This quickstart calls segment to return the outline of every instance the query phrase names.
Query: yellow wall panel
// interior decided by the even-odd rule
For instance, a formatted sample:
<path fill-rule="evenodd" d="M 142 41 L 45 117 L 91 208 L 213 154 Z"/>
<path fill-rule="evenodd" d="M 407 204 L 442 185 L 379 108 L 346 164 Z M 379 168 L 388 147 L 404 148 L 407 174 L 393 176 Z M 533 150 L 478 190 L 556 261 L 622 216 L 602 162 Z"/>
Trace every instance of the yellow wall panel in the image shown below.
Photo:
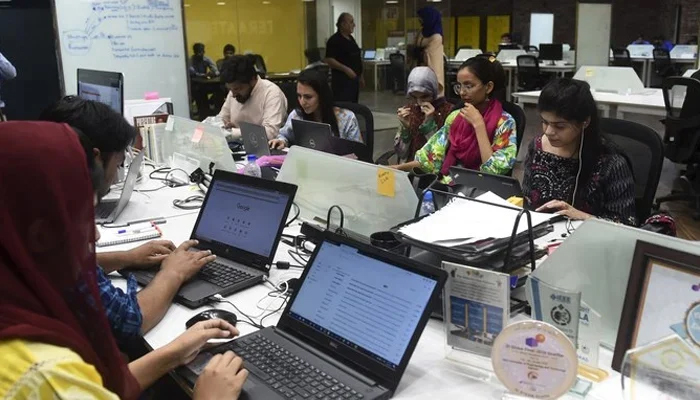
<path fill-rule="evenodd" d="M 455 30 L 455 17 L 442 17 L 443 33 L 443 40 L 444 52 L 449 58 L 455 56 L 455 48 L 454 46 L 456 33 Z"/>
<path fill-rule="evenodd" d="M 457 44 L 458 48 L 462 46 L 470 46 L 474 49 L 480 49 L 480 22 L 481 18 L 478 16 L 471 16 L 469 17 L 458 17 L 457 22 Z"/>
<path fill-rule="evenodd" d="M 487 47 L 486 51 L 496 52 L 500 43 L 500 39 L 501 35 L 510 31 L 510 15 L 505 15 L 501 16 L 487 16 Z"/>

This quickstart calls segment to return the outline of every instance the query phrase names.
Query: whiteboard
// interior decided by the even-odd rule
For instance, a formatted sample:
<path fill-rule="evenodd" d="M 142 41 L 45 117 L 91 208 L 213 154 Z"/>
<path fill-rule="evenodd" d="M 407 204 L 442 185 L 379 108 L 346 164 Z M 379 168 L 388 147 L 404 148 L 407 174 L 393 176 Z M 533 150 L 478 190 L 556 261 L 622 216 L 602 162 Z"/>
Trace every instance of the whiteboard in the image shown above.
<path fill-rule="evenodd" d="M 539 48 L 540 44 L 549 44 L 553 43 L 553 32 L 554 14 L 546 13 L 531 13 L 530 30 L 530 46 L 534 46 Z"/>
<path fill-rule="evenodd" d="M 189 117 L 188 82 L 181 0 L 55 0 L 54 3 L 60 49 L 63 82 L 66 94 L 77 94 L 77 68 L 122 72 L 124 76 L 124 99 L 143 99 L 146 92 L 158 92 L 160 97 L 172 98 L 175 116 Z"/>
<path fill-rule="evenodd" d="M 612 4 L 590 4 L 578 3 L 576 35 L 576 67 L 579 68 L 584 65 L 591 66 L 608 66 L 610 54 L 609 46 L 611 34 L 611 20 Z"/>

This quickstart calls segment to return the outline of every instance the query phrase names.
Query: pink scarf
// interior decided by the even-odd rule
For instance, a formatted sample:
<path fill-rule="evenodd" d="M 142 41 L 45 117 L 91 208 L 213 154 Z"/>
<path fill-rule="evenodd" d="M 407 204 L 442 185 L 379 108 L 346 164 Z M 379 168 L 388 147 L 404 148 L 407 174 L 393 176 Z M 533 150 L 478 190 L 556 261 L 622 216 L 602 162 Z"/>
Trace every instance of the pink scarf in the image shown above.
<path fill-rule="evenodd" d="M 449 142 L 447 152 L 442 167 L 440 171 L 442 175 L 448 175 L 450 167 L 461 164 L 464 168 L 478 170 L 482 163 L 481 156 L 474 127 L 462 116 L 458 115 L 453 122 L 450 128 L 449 135 Z M 499 121 L 503 112 L 503 108 L 501 102 L 495 99 L 490 100 L 487 108 L 483 114 L 483 116 L 489 141 L 492 142 Z"/>

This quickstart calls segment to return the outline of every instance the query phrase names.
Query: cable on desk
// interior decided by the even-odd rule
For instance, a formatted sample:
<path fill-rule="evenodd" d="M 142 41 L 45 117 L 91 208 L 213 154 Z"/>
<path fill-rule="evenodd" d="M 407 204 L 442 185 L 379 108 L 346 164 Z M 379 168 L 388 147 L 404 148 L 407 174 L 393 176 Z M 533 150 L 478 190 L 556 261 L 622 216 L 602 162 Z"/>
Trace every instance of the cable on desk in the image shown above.
<path fill-rule="evenodd" d="M 333 210 L 336 209 L 339 211 L 340 217 L 340 222 L 338 230 L 342 231 L 342 229 L 344 226 L 344 213 L 341 207 L 337 205 L 332 205 L 329 209 L 327 214 L 326 225 L 326 230 L 330 230 L 331 222 L 331 215 Z"/>
<path fill-rule="evenodd" d="M 288 221 L 286 222 L 285 227 L 289 227 L 293 222 L 299 218 L 300 214 L 300 210 L 299 206 L 295 203 L 293 201 L 292 205 L 295 209 L 295 213 L 292 218 Z"/>
<path fill-rule="evenodd" d="M 189 182 L 189 174 L 185 171 L 183 169 L 177 168 L 162 167 L 155 170 L 149 173 L 149 178 L 154 180 L 158 180 L 166 182 L 166 185 L 172 187 L 177 187 L 186 185 L 188 183 L 182 183 L 181 181 L 177 181 L 173 179 L 169 178 L 170 174 L 179 171 L 183 172 L 187 177 L 185 182 Z M 165 177 L 159 177 L 153 175 L 155 174 L 161 174 L 166 173 Z"/>
<path fill-rule="evenodd" d="M 210 297 L 210 302 L 221 303 L 226 303 L 230 305 L 242 316 L 248 319 L 248 321 L 241 319 L 237 322 L 242 322 L 250 325 L 258 329 L 263 329 L 262 325 L 255 322 L 252 317 L 243 312 L 232 302 L 226 299 L 218 294 Z"/>
<path fill-rule="evenodd" d="M 188 197 L 184 199 L 177 199 L 173 200 L 173 206 L 179 209 L 188 210 L 193 210 L 200 209 L 204 200 L 204 196 L 198 195 L 194 195 Z M 199 203 L 197 204 L 189 204 L 191 203 Z"/>
<path fill-rule="evenodd" d="M 275 310 L 265 315 L 260 319 L 260 323 L 261 329 L 265 329 L 263 324 L 265 319 L 273 315 L 278 312 L 285 307 L 289 299 L 288 295 L 284 300 L 282 304 Z"/>

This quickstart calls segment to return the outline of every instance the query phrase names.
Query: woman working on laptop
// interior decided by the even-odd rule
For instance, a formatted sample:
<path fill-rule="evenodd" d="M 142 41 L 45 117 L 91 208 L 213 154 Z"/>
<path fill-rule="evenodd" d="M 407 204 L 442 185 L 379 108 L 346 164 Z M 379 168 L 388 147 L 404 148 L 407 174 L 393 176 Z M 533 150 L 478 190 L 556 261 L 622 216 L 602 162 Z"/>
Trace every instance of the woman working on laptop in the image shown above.
<path fill-rule="evenodd" d="M 474 57 L 466 61 L 460 66 L 457 77 L 460 87 L 460 96 L 465 103 L 464 107 L 451 113 L 447 118 L 443 127 L 420 149 L 416 152 L 415 160 L 394 167 L 408 172 L 417 167 L 425 172 L 438 174 L 448 179 L 450 167 L 459 166 L 469 169 L 478 170 L 494 174 L 506 174 L 512 169 L 517 154 L 515 121 L 511 115 L 504 111 L 500 99 L 504 88 L 505 76 L 503 69 L 498 61 L 492 61 L 483 57 Z"/>
<path fill-rule="evenodd" d="M 173 369 L 193 360 L 207 340 L 214 338 L 230 338 L 239 333 L 234 326 L 220 320 L 211 320 L 195 325 L 172 342 L 128 364 L 124 360 L 112 335 L 98 292 L 95 275 L 93 186 L 99 177 L 88 173 L 85 150 L 67 125 L 43 122 L 11 122 L 0 124 L 0 156 L 5 161 L 0 168 L 0 181 L 7 187 L 24 189 L 0 191 L 0 289 L 0 366 L 0 398 L 67 398 L 136 399 L 140 392 Z M 237 398 L 248 373 L 241 369 L 242 360 L 230 352 L 212 359 L 198 380 L 194 398 Z M 33 156 L 39 151 L 43 162 L 35 162 Z"/>
<path fill-rule="evenodd" d="M 297 92 L 299 107 L 292 111 L 288 117 L 285 124 L 280 130 L 279 138 L 269 141 L 270 148 L 282 149 L 294 144 L 294 134 L 292 126 L 292 120 L 297 119 L 329 124 L 333 135 L 352 141 L 363 142 L 356 116 L 352 111 L 334 106 L 332 93 L 328 85 L 326 77 L 315 70 L 305 70 L 300 73 L 297 82 Z"/>

